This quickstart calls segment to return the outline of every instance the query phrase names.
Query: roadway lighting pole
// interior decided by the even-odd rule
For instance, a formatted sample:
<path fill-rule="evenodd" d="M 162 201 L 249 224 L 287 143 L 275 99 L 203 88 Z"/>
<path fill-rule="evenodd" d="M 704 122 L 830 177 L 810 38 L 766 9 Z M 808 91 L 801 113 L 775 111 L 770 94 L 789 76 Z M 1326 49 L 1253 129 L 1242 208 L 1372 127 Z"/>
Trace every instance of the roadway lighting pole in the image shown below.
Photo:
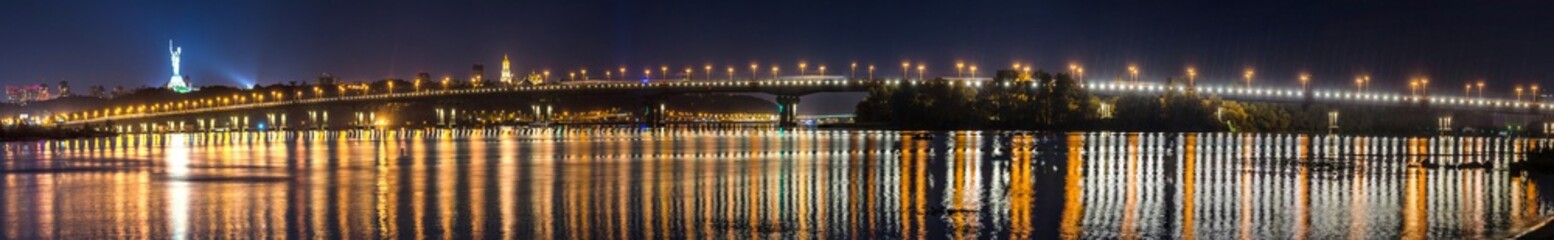
<path fill-rule="evenodd" d="M 797 65 L 799 66 L 799 70 L 800 76 L 801 76 L 805 75 L 806 67 L 807 69 L 807 65 L 805 62 L 801 62 Z"/>
<path fill-rule="evenodd" d="M 1532 95 L 1530 96 L 1530 100 L 1534 102 L 1538 102 L 1539 100 L 1539 96 L 1538 94 L 1539 90 L 1539 86 L 1536 84 L 1532 84 L 1531 89 Z"/>
<path fill-rule="evenodd" d="M 712 80 L 712 76 L 710 72 L 711 72 L 712 67 L 710 64 L 704 66 L 704 74 L 705 72 L 704 78 L 707 80 Z"/>
<path fill-rule="evenodd" d="M 1472 84 L 1465 84 L 1464 87 L 1464 97 L 1469 97 L 1473 96 L 1470 94 L 1470 92 L 1472 88 Z"/>
<path fill-rule="evenodd" d="M 974 78 L 976 78 L 977 70 L 977 66 L 975 65 L 971 65 L 969 68 L 971 77 Z"/>
<path fill-rule="evenodd" d="M 868 78 L 869 80 L 873 80 L 874 79 L 873 76 L 875 70 L 875 66 L 871 65 L 869 65 L 868 68 Z"/>
<path fill-rule="evenodd" d="M 1131 75 L 1130 83 L 1132 84 L 1136 84 L 1138 83 L 1139 71 L 1137 67 L 1135 66 L 1129 66 L 1128 69 Z"/>
<path fill-rule="evenodd" d="M 902 66 L 902 77 L 904 80 L 908 78 L 909 78 L 909 68 L 910 64 L 906 62 L 903 62 L 901 66 Z"/>
<path fill-rule="evenodd" d="M 856 74 L 857 64 L 858 63 L 854 62 L 850 64 L 849 80 L 850 79 L 854 79 L 856 78 Z"/>
<path fill-rule="evenodd" d="M 1076 77 L 1077 82 L 1082 84 L 1084 81 L 1084 69 L 1081 67 L 1076 69 L 1077 79 Z"/>
<path fill-rule="evenodd" d="M 1359 77 L 1356 77 L 1355 79 L 1355 83 L 1356 91 L 1364 92 L 1362 90 L 1363 79 Z"/>
<path fill-rule="evenodd" d="M 780 71 L 779 67 L 774 65 L 772 68 L 772 75 L 773 79 L 771 80 L 776 80 L 778 79 L 779 69 Z"/>
<path fill-rule="evenodd" d="M 651 78 L 651 69 L 645 69 L 644 72 L 644 78 L 652 79 Z"/>
<path fill-rule="evenodd" d="M 1483 89 L 1485 85 L 1483 80 L 1480 80 L 1477 84 L 1478 92 L 1478 96 L 1479 98 L 1483 98 Z"/>
<path fill-rule="evenodd" d="M 824 65 L 820 65 L 818 68 L 820 75 L 825 75 L 825 73 L 826 67 Z"/>
<path fill-rule="evenodd" d="M 1365 75 L 1359 77 L 1365 80 L 1361 84 L 1360 90 L 1371 90 L 1371 75 Z"/>
<path fill-rule="evenodd" d="M 1196 72 L 1195 68 L 1189 67 L 1186 70 L 1188 77 L 1189 82 L 1188 83 L 1189 86 L 1194 86 L 1195 84 L 1195 80 Z"/>
<path fill-rule="evenodd" d="M 624 78 L 627 77 L 626 69 L 625 67 L 621 67 L 617 70 L 619 70 L 620 80 L 624 82 Z"/>
<path fill-rule="evenodd" d="M 661 66 L 661 79 L 667 79 L 667 66 Z"/>
<path fill-rule="evenodd" d="M 1299 77 L 1301 86 L 1303 91 L 1308 88 L 1309 84 L 1309 74 L 1301 74 Z"/>
<path fill-rule="evenodd" d="M 1521 86 L 1517 86 L 1515 89 L 1516 100 L 1517 102 L 1521 102 L 1521 95 L 1523 91 L 1523 89 Z"/>
<path fill-rule="evenodd" d="M 963 78 L 964 73 L 963 68 L 964 70 L 965 64 L 963 63 L 959 63 L 959 61 L 956 65 L 957 73 L 957 78 Z"/>
<path fill-rule="evenodd" d="M 1246 87 L 1249 88 L 1251 87 L 1253 77 L 1255 73 L 1253 70 L 1247 69 L 1244 74 L 1246 82 Z"/>
<path fill-rule="evenodd" d="M 587 71 L 586 69 L 580 69 L 580 75 L 582 78 L 582 80 L 588 80 L 588 76 Z"/>
<path fill-rule="evenodd" d="M 686 68 L 685 71 L 686 76 L 686 80 L 689 81 L 693 80 L 692 73 L 693 75 L 693 70 L 690 68 Z"/>
<path fill-rule="evenodd" d="M 733 67 L 727 67 L 727 73 L 728 81 L 732 82 L 733 81 L 734 69 Z"/>

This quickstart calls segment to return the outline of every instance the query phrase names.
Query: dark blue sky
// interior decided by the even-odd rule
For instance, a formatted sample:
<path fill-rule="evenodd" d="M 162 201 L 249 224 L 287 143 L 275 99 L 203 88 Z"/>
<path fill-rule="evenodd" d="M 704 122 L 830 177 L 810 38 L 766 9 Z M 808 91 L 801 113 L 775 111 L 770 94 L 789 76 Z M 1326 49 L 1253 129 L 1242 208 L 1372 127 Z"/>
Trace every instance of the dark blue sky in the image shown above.
<path fill-rule="evenodd" d="M 548 68 L 558 72 L 571 68 L 612 69 L 625 64 L 636 74 L 644 67 L 719 66 L 780 63 L 787 72 L 801 60 L 841 71 L 849 61 L 879 64 L 882 74 L 895 75 L 902 59 L 930 64 L 932 72 L 949 73 L 955 60 L 981 64 L 984 69 L 1031 61 L 1046 69 L 1062 69 L 1071 61 L 1084 65 L 1091 77 L 1109 76 L 1131 62 L 1140 65 L 1148 80 L 1180 75 L 1186 65 L 1197 66 L 1203 79 L 1238 78 L 1244 68 L 1255 67 L 1261 80 L 1285 83 L 1299 71 L 1311 71 L 1318 82 L 1348 84 L 1355 74 L 1371 72 L 1378 88 L 1395 88 L 1409 76 L 1428 76 L 1434 82 L 1455 84 L 1466 79 L 1489 79 L 1491 92 L 1516 84 L 1550 79 L 1554 58 L 1554 7 L 1534 1 L 1444 2 L 1315 1 L 1301 2 L 1237 1 L 1189 2 L 1139 1 L 628 1 L 555 1 L 531 2 L 460 1 L 19 1 L 0 2 L 0 84 L 70 81 L 75 85 L 161 85 L 170 73 L 165 44 L 171 38 L 184 48 L 184 70 L 198 85 L 311 80 L 325 71 L 350 80 L 407 78 L 420 71 L 463 77 L 471 64 L 484 64 L 493 78 L 502 54 L 511 54 L 519 71 Z"/>

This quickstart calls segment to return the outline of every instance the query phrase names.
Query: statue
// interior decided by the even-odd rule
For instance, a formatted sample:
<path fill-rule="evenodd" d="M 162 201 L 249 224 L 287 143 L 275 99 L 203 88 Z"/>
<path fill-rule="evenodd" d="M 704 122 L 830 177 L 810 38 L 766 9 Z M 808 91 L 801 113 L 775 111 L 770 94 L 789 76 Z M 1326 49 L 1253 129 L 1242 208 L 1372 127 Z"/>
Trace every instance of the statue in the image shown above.
<path fill-rule="evenodd" d="M 187 84 L 184 77 L 180 74 L 181 51 L 181 47 L 175 47 L 170 39 L 169 41 L 169 50 L 171 59 L 173 74 L 166 87 L 169 89 L 179 93 L 186 93 L 193 90 Z"/>
<path fill-rule="evenodd" d="M 181 47 L 174 47 L 172 42 L 173 41 L 169 40 L 169 49 L 171 56 L 171 60 L 173 72 L 173 76 L 180 76 L 180 63 Z"/>

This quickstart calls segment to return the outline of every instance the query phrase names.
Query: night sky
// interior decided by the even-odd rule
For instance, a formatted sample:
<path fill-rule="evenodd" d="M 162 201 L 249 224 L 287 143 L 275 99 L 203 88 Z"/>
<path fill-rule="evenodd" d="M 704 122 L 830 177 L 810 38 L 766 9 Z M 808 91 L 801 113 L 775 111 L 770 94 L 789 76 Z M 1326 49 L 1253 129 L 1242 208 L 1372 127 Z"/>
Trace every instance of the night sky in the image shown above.
<path fill-rule="evenodd" d="M 270 83 L 311 80 L 326 71 L 350 81 L 411 77 L 418 72 L 463 78 L 472 64 L 486 64 L 488 78 L 496 76 L 502 54 L 511 54 L 518 73 L 540 68 L 560 72 L 581 67 L 602 70 L 626 66 L 638 75 L 644 67 L 734 66 L 744 73 L 749 63 L 780 63 L 785 73 L 796 70 L 798 61 L 828 65 L 831 73 L 843 72 L 850 61 L 879 65 L 881 75 L 897 75 L 902 60 L 930 65 L 930 74 L 953 74 L 953 62 L 962 61 L 989 69 L 1023 61 L 1049 70 L 1065 68 L 1070 62 L 1082 64 L 1091 78 L 1109 78 L 1129 64 L 1139 64 L 1147 81 L 1182 75 L 1186 66 L 1196 66 L 1203 81 L 1239 80 L 1242 70 L 1255 67 L 1260 83 L 1292 85 L 1295 74 L 1308 70 L 1319 84 L 1351 86 L 1355 74 L 1370 73 L 1377 88 L 1399 89 L 1407 77 L 1428 77 L 1444 89 L 1459 89 L 1463 80 L 1488 79 L 1490 92 L 1506 92 L 1513 84 L 1554 79 L 1554 6 L 1536 1 L 1412 2 L 1315 2 L 1225 1 L 1188 3 L 1159 1 L 1087 1 L 1065 2 L 1011 1 L 602 1 L 577 0 L 533 2 L 379 1 L 20 1 L 0 2 L 0 85 L 70 82 L 74 85 L 162 86 L 170 73 L 166 45 L 169 38 L 184 48 L 184 71 L 197 85 Z"/>

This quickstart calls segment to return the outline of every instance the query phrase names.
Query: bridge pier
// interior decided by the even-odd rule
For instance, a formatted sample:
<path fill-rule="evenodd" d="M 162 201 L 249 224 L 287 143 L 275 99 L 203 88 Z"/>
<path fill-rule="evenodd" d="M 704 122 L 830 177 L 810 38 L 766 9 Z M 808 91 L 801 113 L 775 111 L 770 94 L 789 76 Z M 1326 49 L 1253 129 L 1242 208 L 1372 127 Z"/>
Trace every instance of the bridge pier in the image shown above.
<path fill-rule="evenodd" d="M 798 126 L 799 124 L 796 111 L 801 97 L 797 95 L 777 95 L 776 100 L 778 104 L 778 121 L 780 127 L 791 127 Z"/>
<path fill-rule="evenodd" d="M 661 126 L 665 124 L 667 118 L 666 113 L 667 110 L 665 105 L 661 100 L 655 99 L 651 99 L 643 102 L 646 103 L 641 108 L 643 112 L 641 122 L 650 126 Z"/>

